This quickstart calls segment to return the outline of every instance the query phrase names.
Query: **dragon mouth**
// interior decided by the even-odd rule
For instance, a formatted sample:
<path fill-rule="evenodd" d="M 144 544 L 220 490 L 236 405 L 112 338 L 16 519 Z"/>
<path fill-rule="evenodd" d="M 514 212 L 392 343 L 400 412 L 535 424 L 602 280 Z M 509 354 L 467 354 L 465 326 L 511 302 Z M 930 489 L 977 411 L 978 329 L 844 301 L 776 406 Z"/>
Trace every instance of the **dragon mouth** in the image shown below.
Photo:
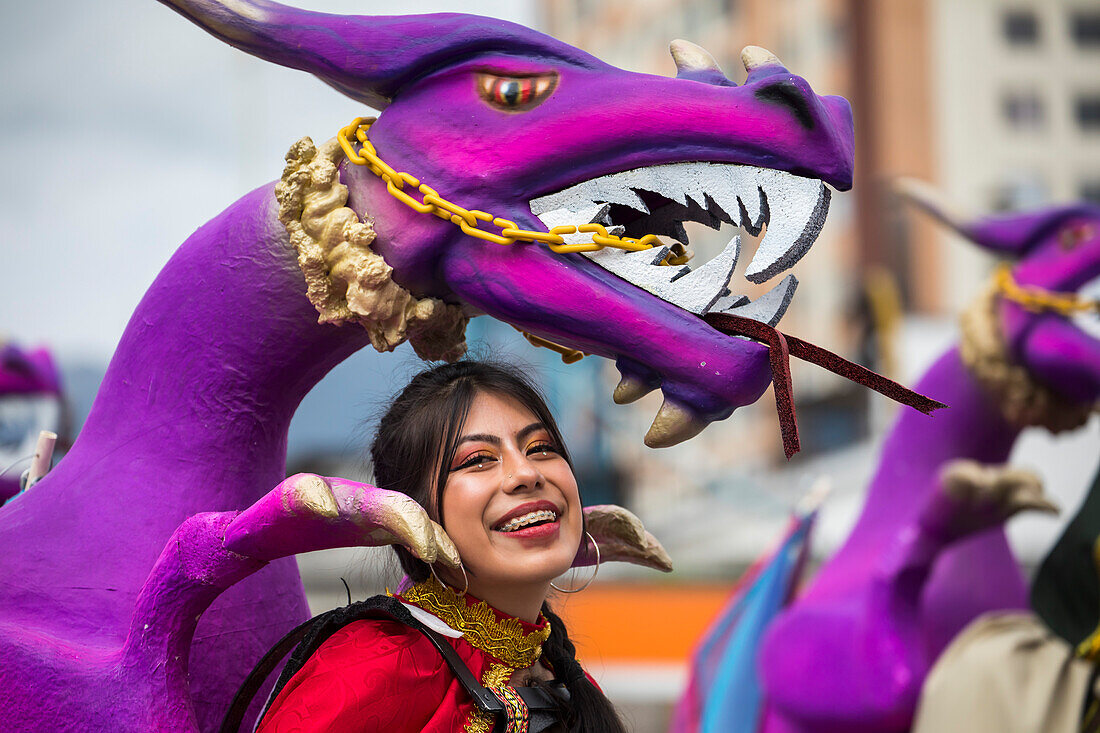
<path fill-rule="evenodd" d="M 687 162 L 639 168 L 593 179 L 530 201 L 531 211 L 548 227 L 600 223 L 612 234 L 636 237 L 653 234 L 669 236 L 685 248 L 690 244 L 683 223 L 691 220 L 718 230 L 723 224 L 739 225 L 755 237 L 763 230 L 765 235 L 745 272 L 746 280 L 760 284 L 791 268 L 809 251 L 824 223 L 830 203 L 830 189 L 821 181 L 771 169 L 743 165 L 702 162 Z M 584 253 L 592 262 L 661 299 L 701 316 L 715 312 L 746 317 L 774 327 L 783 316 L 799 283 L 792 273 L 755 301 L 730 291 L 729 283 L 741 253 L 741 237 L 734 236 L 719 254 L 697 267 L 659 264 L 671 255 L 669 245 L 635 252 L 609 248 Z M 587 241 L 586 234 L 564 235 L 566 243 Z"/>
<path fill-rule="evenodd" d="M 678 263 L 687 261 L 680 249 L 689 245 L 683 223 L 691 220 L 718 229 L 724 223 L 739 226 L 755 237 L 764 234 L 744 276 L 751 282 L 761 284 L 792 267 L 809 251 L 825 223 L 831 192 L 822 181 L 767 168 L 707 162 L 687 162 L 644 167 L 596 178 L 530 201 L 531 210 L 549 230 L 566 225 L 601 224 L 608 234 L 638 238 L 648 234 L 671 236 L 678 244 L 637 251 L 606 248 L 583 254 L 605 270 L 667 302 L 700 317 L 719 332 L 763 343 L 767 348 L 786 456 L 800 450 L 789 366 L 789 356 L 809 361 L 926 413 L 945 406 L 808 342 L 779 332 L 776 327 L 792 299 L 798 281 L 790 273 L 757 300 L 732 292 L 729 285 L 740 255 L 741 237 L 735 235 L 719 254 L 694 269 Z M 668 379 L 625 372 L 613 398 L 618 403 L 632 402 L 660 384 L 667 397 L 645 438 L 647 446 L 666 447 L 695 436 L 708 422 L 690 405 L 671 400 Z M 562 235 L 566 245 L 591 241 L 588 234 Z"/>

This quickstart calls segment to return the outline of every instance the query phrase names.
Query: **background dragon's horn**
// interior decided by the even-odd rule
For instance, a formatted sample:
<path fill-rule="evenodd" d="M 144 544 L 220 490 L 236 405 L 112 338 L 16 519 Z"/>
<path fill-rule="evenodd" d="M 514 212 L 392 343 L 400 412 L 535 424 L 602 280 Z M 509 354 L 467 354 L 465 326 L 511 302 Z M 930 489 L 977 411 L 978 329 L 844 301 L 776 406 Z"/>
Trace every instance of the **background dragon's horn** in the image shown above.
<path fill-rule="evenodd" d="M 908 178 L 899 178 L 894 181 L 894 190 L 902 199 L 924 211 L 980 247 L 1002 256 L 1019 257 L 1044 240 L 1046 236 L 1068 221 L 1079 218 L 1096 219 L 1100 214 L 1100 207 L 1088 204 L 1074 204 L 1044 208 L 1037 211 L 999 214 L 991 216 L 968 218 L 953 208 L 937 189 L 921 181 Z"/>
<path fill-rule="evenodd" d="M 928 214 L 946 226 L 965 236 L 969 237 L 969 223 L 966 217 L 962 216 L 945 198 L 940 191 L 926 182 L 914 178 L 903 177 L 893 180 L 893 190 L 903 200 Z"/>

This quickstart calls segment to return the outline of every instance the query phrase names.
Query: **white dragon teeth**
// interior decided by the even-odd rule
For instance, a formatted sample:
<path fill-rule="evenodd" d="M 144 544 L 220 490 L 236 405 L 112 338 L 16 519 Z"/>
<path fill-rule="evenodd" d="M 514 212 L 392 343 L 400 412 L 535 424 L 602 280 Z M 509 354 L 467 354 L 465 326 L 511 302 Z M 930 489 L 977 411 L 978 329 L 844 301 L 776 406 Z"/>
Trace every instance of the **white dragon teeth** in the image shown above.
<path fill-rule="evenodd" d="M 712 226 L 718 220 L 737 223 L 755 235 L 764 225 L 768 227 L 744 276 L 752 282 L 763 283 L 791 267 L 811 248 L 827 216 L 831 193 L 822 181 L 771 169 L 719 163 L 697 162 L 652 166 L 604 176 L 531 201 L 531 209 L 547 227 L 598 222 L 608 227 L 608 232 L 622 236 L 624 226 L 616 225 L 609 213 L 611 203 L 641 211 L 653 233 L 670 235 L 687 243 L 680 217 L 689 212 Z M 693 270 L 687 266 L 656 266 L 668 253 L 667 247 L 633 253 L 610 248 L 584 254 L 595 263 L 672 304 L 701 315 L 711 311 L 741 314 L 774 326 L 784 314 L 798 283 L 790 276 L 752 303 L 744 296 L 730 293 L 728 284 L 739 255 L 740 239 L 735 237 L 717 257 Z M 638 191 L 658 194 L 671 202 L 651 212 Z M 564 235 L 566 243 L 589 242 L 590 234 Z"/>
<path fill-rule="evenodd" d="M 539 510 L 512 519 L 500 526 L 498 531 L 507 532 L 514 531 L 527 525 L 542 521 L 553 521 L 558 517 L 554 512 L 547 510 Z"/>
<path fill-rule="evenodd" d="M 674 282 L 673 292 L 665 299 L 687 310 L 700 315 L 706 314 L 726 289 L 740 255 L 740 236 L 735 236 L 726 246 L 721 253 L 697 268 L 677 278 Z"/>
<path fill-rule="evenodd" d="M 752 261 L 747 268 L 745 277 L 752 282 L 761 283 L 790 268 L 809 251 L 823 225 L 829 208 L 830 190 L 820 181 L 792 176 L 776 171 L 769 171 L 775 182 L 766 182 L 767 175 L 761 175 L 761 187 L 766 193 L 768 213 L 767 230 Z"/>
<path fill-rule="evenodd" d="M 744 296 L 729 296 L 719 299 L 709 312 L 717 312 L 746 317 L 759 321 L 773 327 L 777 325 L 785 313 L 793 297 L 798 284 L 797 278 L 792 274 L 788 274 L 783 280 L 766 293 L 760 296 L 754 301 L 750 301 Z"/>
<path fill-rule="evenodd" d="M 605 269 L 667 301 L 678 290 L 673 284 L 678 277 L 689 274 L 690 268 L 686 266 L 660 266 L 656 265 L 668 254 L 669 247 L 656 247 L 652 249 L 633 252 L 608 248 L 584 254 Z"/>

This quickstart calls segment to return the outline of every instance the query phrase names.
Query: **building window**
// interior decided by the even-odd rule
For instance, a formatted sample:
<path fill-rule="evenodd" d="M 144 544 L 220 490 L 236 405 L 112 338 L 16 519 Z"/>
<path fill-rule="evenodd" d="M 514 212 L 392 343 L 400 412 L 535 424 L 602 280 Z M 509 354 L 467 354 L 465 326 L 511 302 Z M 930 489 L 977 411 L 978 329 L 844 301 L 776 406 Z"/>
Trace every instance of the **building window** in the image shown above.
<path fill-rule="evenodd" d="M 1089 179 L 1082 181 L 1079 185 L 1079 197 L 1083 200 L 1095 204 L 1100 205 L 1100 178 Z"/>
<path fill-rule="evenodd" d="M 1038 18 L 1033 10 L 1008 10 L 1003 17 L 1003 32 L 1006 40 L 1013 45 L 1035 45 L 1039 39 L 1039 33 Z"/>
<path fill-rule="evenodd" d="M 1075 101 L 1075 118 L 1080 129 L 1087 132 L 1100 132 L 1100 93 L 1080 94 Z"/>
<path fill-rule="evenodd" d="M 1010 127 L 1020 130 L 1037 130 L 1043 126 L 1045 115 L 1043 100 L 1036 91 L 1020 91 L 1007 93 L 1002 100 L 1003 114 Z"/>
<path fill-rule="evenodd" d="M 1034 172 L 1016 171 L 1008 174 L 991 190 L 989 210 L 996 212 L 1015 211 L 1022 211 L 1040 208 L 1048 203 L 1050 199 L 1049 191 L 1042 176 Z"/>
<path fill-rule="evenodd" d="M 1077 45 L 1083 48 L 1100 49 L 1100 12 L 1082 10 L 1073 13 L 1070 19 L 1072 36 Z"/>

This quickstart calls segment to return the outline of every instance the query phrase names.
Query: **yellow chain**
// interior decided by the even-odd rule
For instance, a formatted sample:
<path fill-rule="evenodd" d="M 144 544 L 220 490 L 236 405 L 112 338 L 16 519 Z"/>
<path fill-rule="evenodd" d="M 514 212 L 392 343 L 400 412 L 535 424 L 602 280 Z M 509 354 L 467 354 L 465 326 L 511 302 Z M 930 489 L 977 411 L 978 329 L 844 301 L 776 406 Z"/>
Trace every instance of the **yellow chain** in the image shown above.
<path fill-rule="evenodd" d="M 589 355 L 587 353 L 561 345 L 530 333 L 518 328 L 516 328 L 528 342 L 537 347 L 548 349 L 557 353 L 561 356 L 562 362 L 566 364 L 574 364 Z"/>
<path fill-rule="evenodd" d="M 995 283 L 1002 296 L 1019 304 L 1031 312 L 1054 311 L 1065 317 L 1078 313 L 1092 311 L 1100 312 L 1100 301 L 1085 299 L 1074 293 L 1059 293 L 1032 286 L 1021 286 L 1014 280 L 1009 264 L 1000 265 L 995 274 Z"/>
<path fill-rule="evenodd" d="M 501 245 L 509 245 L 518 241 L 546 243 L 553 252 L 562 253 L 594 251 L 609 247 L 632 251 L 649 249 L 660 244 L 659 238 L 652 234 L 636 239 L 609 234 L 604 226 L 596 223 L 558 226 L 544 232 L 519 229 L 516 223 L 479 210 L 468 210 L 441 197 L 438 192 L 407 173 L 396 171 L 379 157 L 367 134 L 375 118 L 358 118 L 339 131 L 338 140 L 348 159 L 354 163 L 367 166 L 373 173 L 385 181 L 390 194 L 418 212 L 432 214 L 456 224 L 468 235 Z M 591 234 L 591 242 L 566 244 L 562 235 L 577 233 Z M 670 255 L 661 264 L 678 265 L 688 261 L 685 255 Z M 499 234 L 481 229 L 478 222 L 488 222 L 500 230 Z M 407 192 L 406 184 L 416 189 L 422 196 L 420 202 Z M 360 152 L 356 152 L 351 138 L 353 134 L 361 144 Z"/>

